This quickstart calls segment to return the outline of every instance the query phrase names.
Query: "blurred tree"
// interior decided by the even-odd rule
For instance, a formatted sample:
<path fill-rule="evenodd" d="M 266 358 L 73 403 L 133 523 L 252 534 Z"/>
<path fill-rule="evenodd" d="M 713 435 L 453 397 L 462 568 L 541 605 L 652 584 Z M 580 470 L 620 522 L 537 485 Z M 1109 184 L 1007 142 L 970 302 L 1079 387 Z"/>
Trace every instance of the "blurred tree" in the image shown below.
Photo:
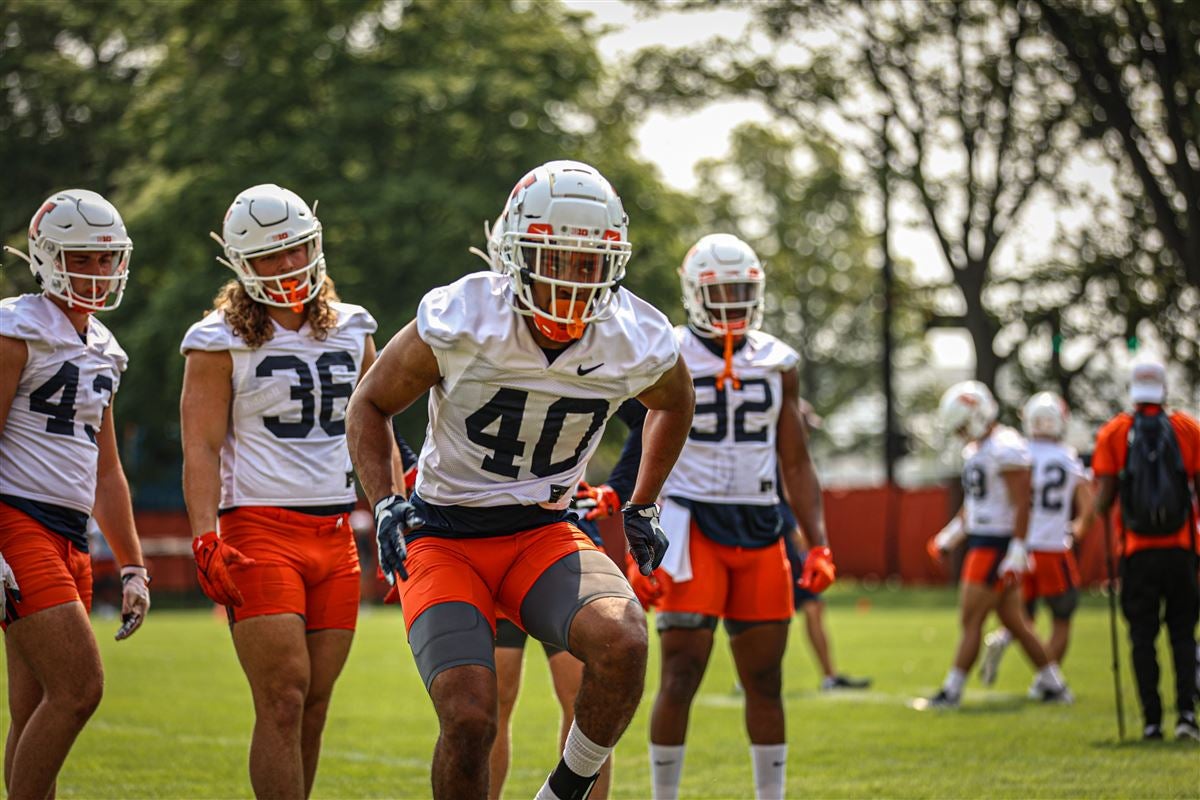
<path fill-rule="evenodd" d="M 81 178 L 73 163 L 63 164 L 55 180 L 111 189 L 136 243 L 127 302 L 107 320 L 132 356 L 118 406 L 139 502 L 177 502 L 179 461 L 177 406 L 183 363 L 177 348 L 186 327 L 199 318 L 229 274 L 212 261 L 219 251 L 205 233 L 219 228 L 225 210 L 238 191 L 256 183 L 278 182 L 319 203 L 330 273 L 345 301 L 365 304 L 381 321 L 376 343 L 381 347 L 411 317 L 424 291 L 484 266 L 466 248 L 481 244 L 483 220 L 494 220 L 513 184 L 534 165 L 556 158 L 586 158 L 608 176 L 626 201 L 635 249 L 628 285 L 657 302 L 680 252 L 690 207 L 660 186 L 654 173 L 631 160 L 628 126 L 597 103 L 602 64 L 582 18 L 558 5 L 492 1 L 467 5 L 419 0 L 306 0 L 150 3 L 122 0 L 102 6 L 114 9 L 112 28 L 144 66 L 113 95 L 113 120 L 78 132 L 79 139 L 99 151 L 111 139 L 126 148 Z M 100 13 L 100 4 L 63 2 L 44 8 L 21 4 L 15 25 L 62 28 L 84 13 Z M 64 74 L 78 62 L 61 50 L 63 38 L 43 31 L 45 53 L 27 52 L 19 42 L 12 56 L 41 81 L 46 57 Z M 402 414 L 401 429 L 416 443 L 423 435 L 424 407 Z M 55 186 L 37 185 L 26 214 Z M 154 24 L 123 24 L 148 9 Z M 25 151 L 32 162 L 47 158 L 32 145 Z M 95 65 L 77 64 L 89 81 Z M 27 217 L 4 228 L 9 238 Z"/>
<path fill-rule="evenodd" d="M 1081 71 L 1064 58 L 1026 4 L 1013 0 L 983 0 L 967 3 L 766 0 L 748 7 L 754 20 L 740 41 L 717 40 L 682 50 L 647 48 L 633 60 L 624 94 L 635 107 L 659 102 L 692 108 L 722 97 L 757 97 L 776 119 L 800 129 L 834 136 L 844 150 L 875 164 L 880 156 L 880 116 L 888 117 L 889 165 L 900 181 L 900 204 L 919 209 L 951 274 L 953 291 L 931 286 L 926 299 L 938 312 L 933 323 L 965 326 L 974 344 L 976 377 L 998 388 L 1012 401 L 1026 388 L 1052 379 L 1071 400 L 1089 394 L 1095 374 L 1108 366 L 1104 347 L 1148 318 L 1166 341 L 1179 343 L 1178 354 L 1195 353 L 1194 310 L 1200 310 L 1200 296 L 1178 293 L 1179 274 L 1146 268 L 1160 258 L 1146 256 L 1156 243 L 1146 226 L 1156 215 L 1129 193 L 1115 210 L 1130 238 L 1121 244 L 1093 224 L 1062 232 L 1049 264 L 1023 253 L 1027 216 L 1033 208 L 1084 208 L 1095 199 L 1063 179 L 1066 168 L 1096 131 L 1096 104 L 1081 102 L 1076 91 Z M 713 4 L 697 0 L 663 7 L 702 10 Z M 1001 365 L 1012 364 L 1011 374 L 997 382 Z"/>
<path fill-rule="evenodd" d="M 789 135 L 758 125 L 743 125 L 733 132 L 729 159 L 704 161 L 698 166 L 703 231 L 734 232 L 752 245 L 767 267 L 767 311 L 765 327 L 801 352 L 801 393 L 823 417 L 847 408 L 851 403 L 877 399 L 881 392 L 878 286 L 878 238 L 868 231 L 860 207 L 862 189 L 845 172 L 837 148 L 829 141 Z M 858 428 L 854 437 L 832 443 L 836 450 L 854 450 L 881 437 L 882 427 L 873 430 Z M 904 339 L 910 344 L 919 337 L 920 316 L 911 310 L 903 318 Z"/>

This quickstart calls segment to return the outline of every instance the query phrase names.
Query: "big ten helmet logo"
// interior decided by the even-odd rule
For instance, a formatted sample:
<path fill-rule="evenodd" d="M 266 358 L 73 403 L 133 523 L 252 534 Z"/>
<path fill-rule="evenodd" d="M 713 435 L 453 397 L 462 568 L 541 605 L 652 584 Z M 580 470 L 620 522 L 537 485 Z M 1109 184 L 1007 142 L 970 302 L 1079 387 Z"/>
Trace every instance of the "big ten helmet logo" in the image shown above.
<path fill-rule="evenodd" d="M 274 234 L 269 238 L 273 241 L 280 241 L 285 240 L 290 237 L 290 232 L 283 232 Z"/>

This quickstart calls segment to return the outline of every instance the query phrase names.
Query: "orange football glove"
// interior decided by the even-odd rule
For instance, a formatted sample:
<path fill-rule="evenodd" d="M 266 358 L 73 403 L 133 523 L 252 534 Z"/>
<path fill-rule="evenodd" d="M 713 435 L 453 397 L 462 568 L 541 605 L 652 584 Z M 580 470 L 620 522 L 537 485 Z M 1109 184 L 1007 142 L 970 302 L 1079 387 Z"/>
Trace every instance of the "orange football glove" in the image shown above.
<path fill-rule="evenodd" d="M 393 604 L 401 604 L 399 582 L 390 586 L 383 599 L 384 605 Z M 379 581 L 386 584 L 387 582 L 381 567 L 377 565 L 376 570 L 376 576 Z"/>
<path fill-rule="evenodd" d="M 934 562 L 939 564 L 943 562 L 943 554 L 938 545 L 936 537 L 932 537 L 926 541 L 926 550 L 928 555 Z"/>
<path fill-rule="evenodd" d="M 416 463 L 404 472 L 403 478 L 406 496 L 411 497 L 417 479 L 418 469 Z"/>
<path fill-rule="evenodd" d="M 798 587 L 819 595 L 834 582 L 836 575 L 836 569 L 833 562 L 830 548 L 825 546 L 810 549 L 805 560 L 801 576 L 797 582 Z"/>
<path fill-rule="evenodd" d="M 664 588 L 652 572 L 649 576 L 642 575 L 639 567 L 632 554 L 626 552 L 626 576 L 644 610 L 655 606 L 664 593 Z"/>
<path fill-rule="evenodd" d="M 573 507 L 578 510 L 588 509 L 583 518 L 589 521 L 593 521 L 607 518 L 617 513 L 621 506 L 621 502 L 616 492 L 607 483 L 593 487 L 584 481 L 580 481 L 573 499 Z"/>
<path fill-rule="evenodd" d="M 210 531 L 193 539 L 192 548 L 197 567 L 197 573 L 202 590 L 213 601 L 221 605 L 241 606 L 245 600 L 227 570 L 232 565 L 249 567 L 255 564 L 254 560 L 246 557 L 233 547 L 223 542 L 214 531 Z"/>

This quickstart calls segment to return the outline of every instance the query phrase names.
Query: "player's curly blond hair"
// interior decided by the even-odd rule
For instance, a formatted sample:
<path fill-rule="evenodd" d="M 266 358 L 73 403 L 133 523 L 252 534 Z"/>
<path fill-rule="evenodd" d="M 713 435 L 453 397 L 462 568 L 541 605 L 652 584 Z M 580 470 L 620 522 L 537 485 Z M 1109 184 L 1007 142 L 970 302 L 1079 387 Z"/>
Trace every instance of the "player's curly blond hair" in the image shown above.
<path fill-rule="evenodd" d="M 214 310 L 223 310 L 227 322 L 238 336 L 251 348 L 258 348 L 274 336 L 274 328 L 268 314 L 268 306 L 253 299 L 237 279 L 232 279 L 220 288 L 213 302 Z M 332 278 L 326 276 L 322 285 L 313 299 L 305 305 L 303 313 L 309 325 L 312 338 L 324 341 L 337 322 L 338 314 L 331 304 L 339 300 Z"/>

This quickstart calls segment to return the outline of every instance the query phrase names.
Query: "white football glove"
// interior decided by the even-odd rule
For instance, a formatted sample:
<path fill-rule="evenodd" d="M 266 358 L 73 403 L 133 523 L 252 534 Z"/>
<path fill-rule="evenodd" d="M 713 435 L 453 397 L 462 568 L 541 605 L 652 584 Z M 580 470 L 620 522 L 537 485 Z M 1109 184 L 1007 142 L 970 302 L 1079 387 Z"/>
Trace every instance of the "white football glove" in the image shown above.
<path fill-rule="evenodd" d="M 122 593 L 122 623 L 114 638 L 119 641 L 127 638 L 139 629 L 150 607 L 149 576 L 145 566 L 130 565 L 121 568 Z"/>
<path fill-rule="evenodd" d="M 944 553 L 949 551 L 966 538 L 966 534 L 962 518 L 956 515 L 934 538 L 934 544 L 936 548 Z"/>
<path fill-rule="evenodd" d="M 5 619 L 7 616 L 7 603 L 9 591 L 17 601 L 22 600 L 18 584 L 14 573 L 0 553 L 0 619 Z"/>
<path fill-rule="evenodd" d="M 1005 555 L 999 566 L 999 574 L 1004 577 L 1018 577 L 1030 571 L 1032 563 L 1024 541 L 1013 537 L 1010 541 Z"/>

